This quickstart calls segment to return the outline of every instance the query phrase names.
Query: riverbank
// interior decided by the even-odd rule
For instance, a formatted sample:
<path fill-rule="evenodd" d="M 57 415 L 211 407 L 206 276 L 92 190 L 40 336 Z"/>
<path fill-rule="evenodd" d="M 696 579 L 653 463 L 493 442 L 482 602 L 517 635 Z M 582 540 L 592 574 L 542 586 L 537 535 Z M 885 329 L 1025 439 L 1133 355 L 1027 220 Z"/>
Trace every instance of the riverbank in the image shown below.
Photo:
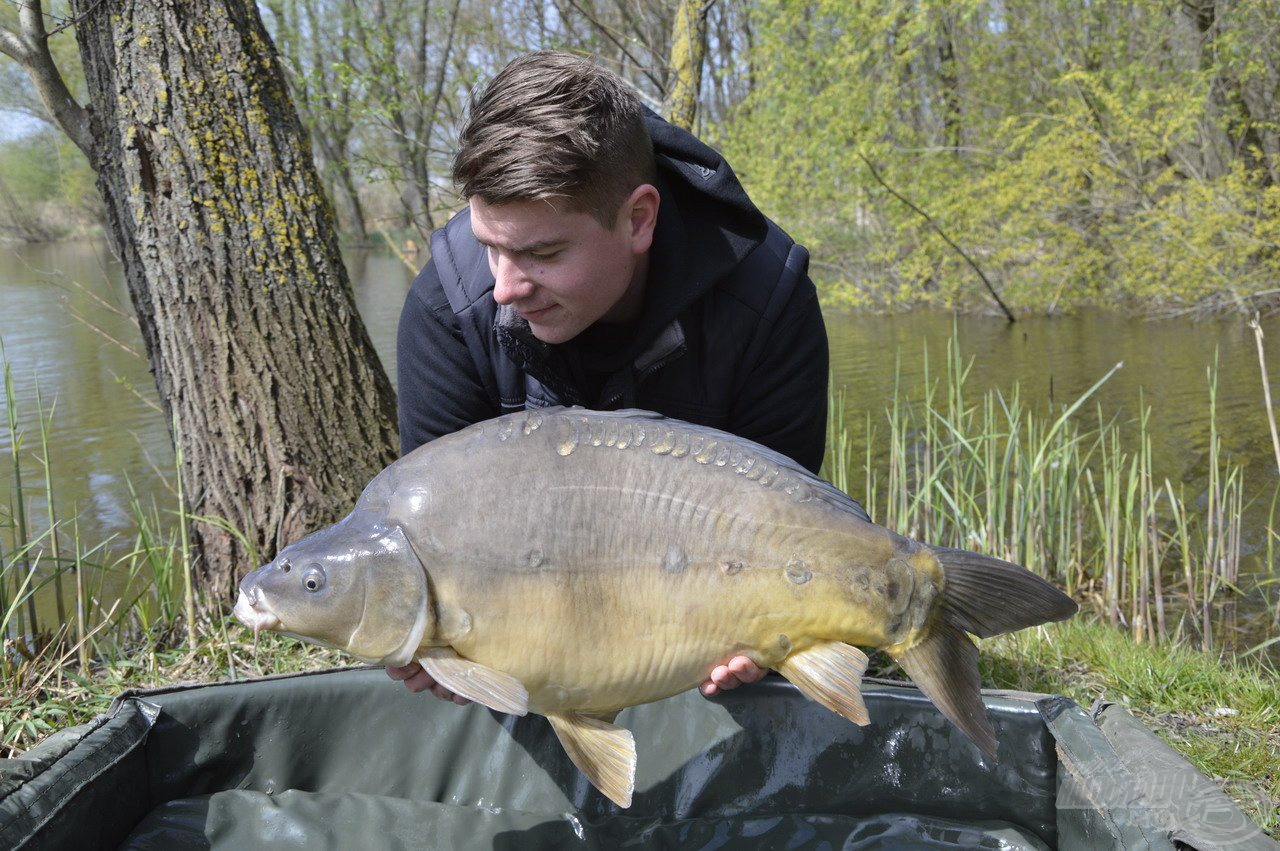
<path fill-rule="evenodd" d="M 1135 644 L 1124 632 L 1086 613 L 1072 620 L 980 642 L 984 686 L 1067 695 L 1087 710 L 1098 701 L 1123 705 L 1215 782 L 1271 835 L 1280 834 L 1280 677 L 1274 667 L 1254 656 L 1239 658 L 1177 645 Z"/>
<path fill-rule="evenodd" d="M 1065 694 L 1087 709 L 1097 700 L 1122 704 L 1217 783 L 1271 836 L 1280 833 L 1280 675 L 1257 658 L 1233 659 L 1184 647 L 1133 644 L 1126 635 L 1086 613 L 1070 621 L 981 642 L 983 687 Z M 190 649 L 176 630 L 139 638 L 92 662 L 87 673 L 77 669 L 73 647 L 58 655 L 47 648 L 33 658 L 22 657 L 11 639 L 5 646 L 6 658 L 21 657 L 21 663 L 8 666 L 2 688 L 11 697 L 0 709 L 0 757 L 14 757 L 56 730 L 85 722 L 106 710 L 115 696 L 128 689 L 146 689 L 193 682 L 215 682 L 349 665 L 352 660 L 337 653 L 264 632 L 256 641 L 247 629 L 227 617 L 201 617 L 195 647 Z M 889 665 L 872 672 L 881 677 L 903 678 Z"/>

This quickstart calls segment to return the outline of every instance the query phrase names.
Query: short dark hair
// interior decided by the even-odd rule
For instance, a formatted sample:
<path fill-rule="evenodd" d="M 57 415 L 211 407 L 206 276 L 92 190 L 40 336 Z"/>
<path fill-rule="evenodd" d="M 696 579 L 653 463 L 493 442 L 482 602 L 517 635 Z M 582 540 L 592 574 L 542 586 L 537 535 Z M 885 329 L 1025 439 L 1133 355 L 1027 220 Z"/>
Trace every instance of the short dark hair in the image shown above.
<path fill-rule="evenodd" d="M 566 199 L 572 209 L 592 215 L 606 227 L 612 227 L 622 201 L 639 185 L 655 180 L 654 154 L 639 98 L 619 76 L 588 60 L 564 52 L 538 51 L 513 60 L 471 97 L 452 174 L 464 197 L 476 197 L 495 205 L 523 200 Z"/>

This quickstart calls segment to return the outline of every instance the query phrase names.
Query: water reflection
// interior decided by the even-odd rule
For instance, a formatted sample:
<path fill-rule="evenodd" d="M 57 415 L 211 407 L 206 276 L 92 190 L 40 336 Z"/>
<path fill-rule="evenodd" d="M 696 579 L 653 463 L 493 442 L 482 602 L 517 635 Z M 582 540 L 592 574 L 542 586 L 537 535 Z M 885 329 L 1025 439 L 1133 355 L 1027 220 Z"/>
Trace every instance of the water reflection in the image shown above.
<path fill-rule="evenodd" d="M 996 388 L 1007 394 L 1016 383 L 1026 406 L 1037 412 L 1062 411 L 1119 362 L 1126 364 L 1094 395 L 1089 414 L 1136 424 L 1142 406 L 1150 406 L 1156 469 L 1173 480 L 1202 485 L 1207 477 L 1209 434 L 1209 388 L 1207 370 L 1218 356 L 1218 423 L 1225 453 L 1245 465 L 1248 491 L 1269 498 L 1279 479 L 1271 445 L 1253 334 L 1242 319 L 1202 321 L 1148 321 L 1092 311 L 1065 318 L 1023 320 L 1011 325 L 1000 319 L 917 312 L 898 317 L 828 316 L 835 381 L 848 389 L 850 421 L 862 424 L 868 411 L 878 418 L 892 398 L 897 374 L 905 395 L 914 400 L 922 398 L 927 346 L 930 373 L 938 380 L 944 376 L 947 339 L 955 332 L 964 359 L 973 359 L 969 377 L 970 401 L 976 403 L 987 389 Z M 1269 343 L 1268 368 L 1274 381 L 1280 378 L 1280 321 L 1274 318 L 1262 322 Z"/>

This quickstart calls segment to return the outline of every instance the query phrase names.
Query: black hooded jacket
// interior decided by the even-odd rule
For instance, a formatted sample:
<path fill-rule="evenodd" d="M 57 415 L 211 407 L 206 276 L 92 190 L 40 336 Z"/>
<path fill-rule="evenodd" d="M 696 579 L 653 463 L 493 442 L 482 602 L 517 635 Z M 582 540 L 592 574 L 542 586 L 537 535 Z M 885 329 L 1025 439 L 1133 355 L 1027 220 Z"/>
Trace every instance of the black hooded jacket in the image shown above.
<path fill-rule="evenodd" d="M 661 198 L 643 306 L 629 338 L 622 346 L 593 344 L 591 329 L 564 344 L 550 345 L 536 339 L 516 311 L 493 301 L 494 282 L 484 250 L 471 233 L 469 210 L 461 211 L 431 237 L 431 258 L 413 283 L 401 315 L 397 343 L 398 377 L 402 452 L 481 420 L 518 410 L 562 404 L 605 410 L 636 407 L 727 431 L 760 442 L 817 471 L 825 446 L 828 363 L 827 339 L 814 287 L 807 274 L 808 253 L 753 206 L 730 167 L 715 151 L 652 113 L 645 119 L 654 145 Z"/>

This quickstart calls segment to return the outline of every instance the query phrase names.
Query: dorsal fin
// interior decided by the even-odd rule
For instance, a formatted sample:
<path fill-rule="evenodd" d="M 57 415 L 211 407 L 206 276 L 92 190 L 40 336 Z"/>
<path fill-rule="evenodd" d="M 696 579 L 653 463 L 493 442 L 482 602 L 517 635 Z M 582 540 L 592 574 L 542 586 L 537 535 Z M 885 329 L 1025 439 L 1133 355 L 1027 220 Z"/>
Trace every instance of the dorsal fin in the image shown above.
<path fill-rule="evenodd" d="M 775 466 L 785 475 L 800 480 L 813 496 L 839 510 L 850 513 L 867 522 L 871 522 L 866 510 L 854 499 L 828 482 L 817 476 L 790 457 L 751 440 L 706 426 L 698 425 L 642 409 L 626 409 L 614 411 L 598 411 L 574 407 L 556 406 L 538 410 L 543 415 L 581 416 L 607 420 L 630 420 L 639 419 L 652 422 L 664 422 L 674 429 L 736 447 L 756 458 Z"/>

